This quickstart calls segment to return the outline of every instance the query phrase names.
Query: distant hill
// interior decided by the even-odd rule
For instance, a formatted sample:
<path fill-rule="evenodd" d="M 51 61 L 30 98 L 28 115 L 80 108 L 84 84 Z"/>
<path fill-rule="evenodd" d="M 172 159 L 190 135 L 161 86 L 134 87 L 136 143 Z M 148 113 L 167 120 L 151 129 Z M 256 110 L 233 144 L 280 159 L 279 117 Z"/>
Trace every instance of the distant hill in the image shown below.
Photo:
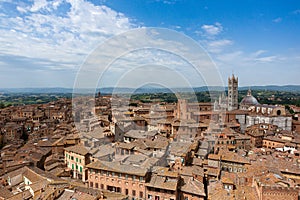
<path fill-rule="evenodd" d="M 273 85 L 270 85 L 266 86 L 251 86 L 250 89 L 253 90 L 260 90 L 277 91 L 294 92 L 300 92 L 300 85 L 287 85 L 281 86 Z M 248 87 L 240 87 L 239 90 L 247 90 L 250 88 Z"/>
<path fill-rule="evenodd" d="M 220 86 L 201 86 L 203 87 L 187 88 L 173 88 L 167 89 L 169 88 L 155 87 L 142 87 L 137 89 L 133 88 L 114 88 L 112 87 L 100 88 L 101 93 L 105 94 L 118 93 L 134 93 L 138 94 L 145 93 L 161 93 L 184 92 L 202 92 L 210 90 L 211 91 L 217 91 L 228 90 Z M 0 88 L 0 93 L 22 93 L 43 94 L 67 93 L 73 93 L 73 88 L 52 87 L 54 88 Z M 286 85 L 282 86 L 272 85 L 264 86 L 239 87 L 240 91 L 249 89 L 254 90 L 279 91 L 292 92 L 300 92 L 300 85 Z M 80 89 L 76 90 L 76 93 L 95 93 L 95 89 L 87 88 L 85 89 Z M 97 88 L 97 93 L 99 90 Z"/>

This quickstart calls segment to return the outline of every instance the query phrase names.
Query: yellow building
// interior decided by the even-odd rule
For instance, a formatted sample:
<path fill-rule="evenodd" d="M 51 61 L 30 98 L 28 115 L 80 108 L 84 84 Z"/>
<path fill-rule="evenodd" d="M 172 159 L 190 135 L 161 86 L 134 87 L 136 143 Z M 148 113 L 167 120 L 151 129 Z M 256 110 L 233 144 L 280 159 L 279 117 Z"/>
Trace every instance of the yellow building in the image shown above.
<path fill-rule="evenodd" d="M 85 166 L 90 163 L 90 156 L 91 156 L 87 149 L 82 145 L 75 145 L 77 146 L 73 146 L 65 148 L 65 162 L 67 166 L 67 168 L 71 171 L 73 179 L 74 178 L 81 179 L 83 182 L 87 181 L 87 172 Z"/>

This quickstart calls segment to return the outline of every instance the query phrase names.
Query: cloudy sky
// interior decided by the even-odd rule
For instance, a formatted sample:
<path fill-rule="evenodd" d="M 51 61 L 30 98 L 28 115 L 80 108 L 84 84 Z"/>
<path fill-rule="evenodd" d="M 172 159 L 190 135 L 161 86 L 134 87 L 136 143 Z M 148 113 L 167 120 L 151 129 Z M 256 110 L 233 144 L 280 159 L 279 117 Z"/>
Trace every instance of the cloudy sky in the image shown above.
<path fill-rule="evenodd" d="M 188 0 L 44 0 L 0 0 L 0 88 L 23 87 L 73 87 L 76 77 L 91 55 L 96 51 L 103 51 L 99 47 L 109 39 L 134 29 L 153 27 L 170 29 L 190 38 L 203 48 L 225 82 L 227 77 L 233 73 L 237 75 L 241 86 L 278 84 L 276 85 L 300 84 L 300 2 L 296 0 L 275 1 L 261 0 L 244 1 Z M 158 79 L 170 79 L 170 74 L 186 71 L 185 78 L 194 86 L 202 86 L 205 81 L 198 81 L 199 77 L 194 76 L 188 61 L 180 58 L 172 52 L 153 51 L 144 49 L 135 53 L 129 52 L 121 58 L 115 60 L 107 74 L 102 81 L 101 86 L 112 86 L 121 80 L 111 78 L 117 74 L 121 75 L 125 72 L 117 69 L 127 68 L 129 63 L 138 60 L 135 64 L 140 70 L 144 65 L 146 69 L 153 68 L 157 71 L 151 75 L 157 75 Z M 177 81 L 172 80 L 169 86 L 180 86 Z M 139 37 L 136 41 L 143 47 L 143 37 Z M 133 76 L 129 78 L 131 80 L 139 75 L 132 72 Z M 146 33 L 144 40 L 148 39 Z M 89 87 L 88 83 L 83 85 Z"/>

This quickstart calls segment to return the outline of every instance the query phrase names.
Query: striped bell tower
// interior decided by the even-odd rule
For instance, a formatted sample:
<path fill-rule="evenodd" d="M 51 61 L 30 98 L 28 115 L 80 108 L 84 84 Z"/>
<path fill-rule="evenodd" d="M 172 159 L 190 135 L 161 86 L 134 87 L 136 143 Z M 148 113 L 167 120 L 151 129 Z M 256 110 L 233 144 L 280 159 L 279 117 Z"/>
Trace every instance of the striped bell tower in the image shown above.
<path fill-rule="evenodd" d="M 228 79 L 228 110 L 230 111 L 238 109 L 238 77 L 235 77 L 233 74 L 231 78 L 230 76 Z"/>

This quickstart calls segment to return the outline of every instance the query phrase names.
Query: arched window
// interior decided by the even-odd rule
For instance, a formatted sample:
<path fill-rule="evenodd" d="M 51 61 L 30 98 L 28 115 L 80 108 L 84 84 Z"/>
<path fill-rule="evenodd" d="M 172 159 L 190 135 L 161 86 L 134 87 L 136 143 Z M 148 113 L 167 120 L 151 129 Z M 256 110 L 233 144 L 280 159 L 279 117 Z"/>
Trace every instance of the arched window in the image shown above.
<path fill-rule="evenodd" d="M 277 114 L 278 116 L 281 115 L 281 110 L 277 110 Z"/>

